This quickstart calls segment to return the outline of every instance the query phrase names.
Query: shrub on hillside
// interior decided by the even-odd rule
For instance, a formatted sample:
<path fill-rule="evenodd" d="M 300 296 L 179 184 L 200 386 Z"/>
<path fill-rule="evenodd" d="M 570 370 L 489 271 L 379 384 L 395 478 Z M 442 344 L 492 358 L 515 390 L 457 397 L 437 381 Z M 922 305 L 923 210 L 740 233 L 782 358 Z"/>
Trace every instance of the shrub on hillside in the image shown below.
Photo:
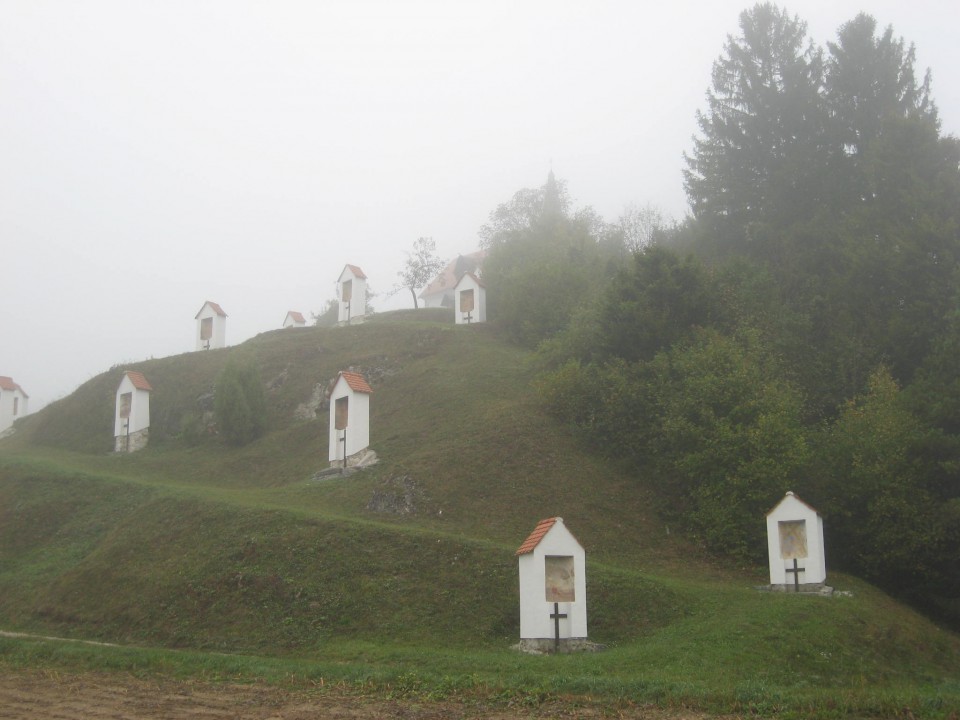
<path fill-rule="evenodd" d="M 244 445 L 259 437 L 265 431 L 266 400 L 263 385 L 260 380 L 258 367 L 251 363 L 241 364 L 231 360 L 220 374 L 215 387 L 214 412 L 219 432 L 229 444 L 239 446 Z"/>

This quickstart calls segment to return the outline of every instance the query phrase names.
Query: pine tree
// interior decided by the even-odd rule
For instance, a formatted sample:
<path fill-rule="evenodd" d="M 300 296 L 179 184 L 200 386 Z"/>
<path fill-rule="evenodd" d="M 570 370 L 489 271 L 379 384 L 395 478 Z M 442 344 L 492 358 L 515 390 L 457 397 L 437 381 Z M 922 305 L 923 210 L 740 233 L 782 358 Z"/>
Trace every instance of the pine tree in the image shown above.
<path fill-rule="evenodd" d="M 818 202 L 817 180 L 827 148 L 823 135 L 825 116 L 820 99 L 823 82 L 822 52 L 806 41 L 806 24 L 767 2 L 740 14 L 740 37 L 729 36 L 722 56 L 714 63 L 706 113 L 698 112 L 697 119 L 702 135 L 694 139 L 693 155 L 686 156 L 685 186 L 694 214 L 711 233 L 727 240 L 742 239 L 750 223 L 761 221 L 784 222 L 804 216 Z"/>

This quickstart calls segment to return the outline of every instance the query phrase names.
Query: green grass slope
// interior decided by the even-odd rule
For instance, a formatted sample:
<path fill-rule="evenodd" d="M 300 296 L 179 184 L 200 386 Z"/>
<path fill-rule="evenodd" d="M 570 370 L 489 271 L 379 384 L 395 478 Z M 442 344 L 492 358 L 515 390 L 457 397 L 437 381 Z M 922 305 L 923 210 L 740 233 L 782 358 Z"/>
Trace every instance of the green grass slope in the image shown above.
<path fill-rule="evenodd" d="M 725 708 L 850 708 L 873 715 L 901 702 L 936 716 L 960 699 L 960 641 L 855 579 L 830 576 L 833 584 L 854 591 L 853 597 L 805 598 L 758 593 L 751 587 L 765 581 L 761 568 L 726 568 L 665 528 L 650 509 L 653 479 L 627 475 L 542 412 L 535 397 L 527 354 L 502 341 L 494 326 L 454 327 L 445 311 L 388 313 L 355 328 L 313 328 L 268 332 L 234 348 L 146 361 L 112 369 L 82 385 L 74 394 L 19 422 L 15 435 L 0 442 L 0 629 L 157 647 L 273 656 L 278 674 L 311 673 L 303 663 L 336 663 L 344 677 L 356 680 L 358 667 L 377 667 L 390 679 L 418 672 L 417 682 L 433 688 L 455 675 L 469 685 L 694 702 Z M 590 637 L 609 646 L 606 652 L 572 658 L 519 658 L 507 648 L 518 636 L 516 548 L 540 518 L 561 514 L 587 550 Z M 301 407 L 342 368 L 364 372 L 373 387 L 370 442 L 381 463 L 349 477 L 313 478 L 327 463 L 327 412 L 308 418 Z M 231 356 L 257 361 L 268 395 L 268 434 L 244 448 L 231 448 L 200 430 L 217 375 Z M 142 370 L 151 382 L 152 437 L 148 449 L 128 456 L 111 455 L 114 392 L 124 369 Z M 47 651 L 25 640 L 0 642 L 0 658 L 12 663 L 49 662 Z M 402 514 L 369 509 L 372 497 L 407 494 L 414 510 Z"/>

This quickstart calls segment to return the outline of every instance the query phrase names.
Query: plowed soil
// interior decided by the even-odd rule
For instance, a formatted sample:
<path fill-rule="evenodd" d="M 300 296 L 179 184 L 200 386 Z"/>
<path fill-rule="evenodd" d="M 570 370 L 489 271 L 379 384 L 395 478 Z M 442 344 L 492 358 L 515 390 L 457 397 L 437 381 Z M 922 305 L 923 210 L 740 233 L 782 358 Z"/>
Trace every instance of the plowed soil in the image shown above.
<path fill-rule="evenodd" d="M 454 702 L 412 702 L 360 697 L 335 689 L 291 691 L 263 685 L 243 685 L 167 680 L 146 680 L 121 674 L 65 674 L 49 671 L 18 671 L 0 674 L 0 718 L 7 720 L 145 720 L 181 718 L 191 720 L 302 720 L 400 718 L 407 720 L 436 720 L 452 718 L 488 718 L 492 720 L 515 720 L 534 718 L 618 718 L 656 720 L 698 720 L 707 717 L 699 714 L 671 712 L 653 708 L 630 708 L 576 707 L 557 702 L 530 708 L 483 707 Z"/>

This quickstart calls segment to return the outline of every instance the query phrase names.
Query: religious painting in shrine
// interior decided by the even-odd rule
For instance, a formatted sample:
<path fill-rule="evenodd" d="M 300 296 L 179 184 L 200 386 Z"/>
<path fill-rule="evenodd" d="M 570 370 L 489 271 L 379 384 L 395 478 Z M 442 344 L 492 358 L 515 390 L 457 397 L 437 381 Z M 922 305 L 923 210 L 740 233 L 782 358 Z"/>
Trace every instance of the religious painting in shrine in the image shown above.
<path fill-rule="evenodd" d="M 781 558 L 787 560 L 806 558 L 808 554 L 807 544 L 806 523 L 804 519 L 794 521 L 780 521 L 778 525 L 779 529 L 780 551 Z"/>
<path fill-rule="evenodd" d="M 126 419 L 130 417 L 132 401 L 132 392 L 130 392 L 121 394 L 120 399 L 119 415 L 121 419 Z"/>
<path fill-rule="evenodd" d="M 575 602 L 574 556 L 545 556 L 545 598 L 547 602 Z"/>
<path fill-rule="evenodd" d="M 335 428 L 338 430 L 343 430 L 347 428 L 348 422 L 348 408 L 349 398 L 345 396 L 336 399 L 335 406 Z"/>
<path fill-rule="evenodd" d="M 474 290 L 471 289 L 460 291 L 460 311 L 463 313 L 468 313 L 474 311 Z"/>
<path fill-rule="evenodd" d="M 213 317 L 209 317 L 201 320 L 200 335 L 201 340 L 211 340 L 213 333 Z"/>

